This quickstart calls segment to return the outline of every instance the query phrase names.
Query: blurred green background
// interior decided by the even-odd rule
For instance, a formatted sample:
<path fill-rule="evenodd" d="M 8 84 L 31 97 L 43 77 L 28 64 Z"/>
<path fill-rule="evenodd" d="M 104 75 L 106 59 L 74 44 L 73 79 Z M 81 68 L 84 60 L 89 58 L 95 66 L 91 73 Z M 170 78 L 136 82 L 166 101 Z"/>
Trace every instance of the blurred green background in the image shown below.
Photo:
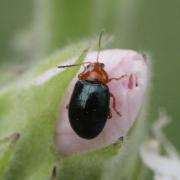
<path fill-rule="evenodd" d="M 57 49 L 83 38 L 95 36 L 99 34 L 102 29 L 107 33 L 115 37 L 113 43 L 108 47 L 113 48 L 129 48 L 148 53 L 151 56 L 153 69 L 152 76 L 151 104 L 148 119 L 153 120 L 157 117 L 159 108 L 163 106 L 172 119 L 172 123 L 166 128 L 166 132 L 169 138 L 176 146 L 180 150 L 179 132 L 180 122 L 180 115 L 179 111 L 180 103 L 180 84 L 179 80 L 180 74 L 180 0 L 174 0 L 169 1 L 159 0 L 83 0 L 78 0 L 74 1 L 66 0 L 18 0 L 14 1 L 6 0 L 0 0 L 0 87 L 9 82 L 26 70 L 30 65 L 52 53 Z"/>

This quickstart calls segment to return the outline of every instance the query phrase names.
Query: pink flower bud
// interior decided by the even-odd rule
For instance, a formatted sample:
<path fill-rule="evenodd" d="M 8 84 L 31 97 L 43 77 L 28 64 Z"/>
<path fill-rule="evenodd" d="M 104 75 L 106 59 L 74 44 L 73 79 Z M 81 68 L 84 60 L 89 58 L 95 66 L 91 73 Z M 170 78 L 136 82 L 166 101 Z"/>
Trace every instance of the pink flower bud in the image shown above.
<path fill-rule="evenodd" d="M 114 77 L 119 77 L 123 75 L 127 75 L 120 80 L 113 80 L 107 84 L 111 93 L 115 96 L 116 100 L 116 106 L 121 115 L 120 117 L 112 108 L 112 100 L 111 98 L 110 106 L 112 114 L 112 118 L 108 119 L 104 129 L 96 138 L 89 140 L 84 139 L 78 136 L 73 130 L 70 125 L 68 118 L 68 113 L 66 107 L 69 103 L 69 102 L 74 86 L 74 85 L 77 80 L 77 74 L 70 84 L 64 96 L 63 102 L 61 106 L 57 124 L 55 132 L 55 140 L 57 147 L 58 151 L 63 155 L 69 155 L 69 154 L 98 149 L 109 145 L 116 142 L 120 137 L 125 136 L 132 125 L 138 114 L 142 105 L 145 95 L 147 87 L 148 77 L 148 69 L 146 61 L 143 55 L 135 51 L 129 50 L 111 49 L 113 50 L 107 50 L 101 51 L 99 61 L 105 64 L 105 70 L 108 74 L 109 78 Z M 89 61 L 94 62 L 96 61 L 97 52 L 91 52 L 86 57 L 85 61 Z M 81 69 L 78 73 L 82 71 L 82 67 Z"/>

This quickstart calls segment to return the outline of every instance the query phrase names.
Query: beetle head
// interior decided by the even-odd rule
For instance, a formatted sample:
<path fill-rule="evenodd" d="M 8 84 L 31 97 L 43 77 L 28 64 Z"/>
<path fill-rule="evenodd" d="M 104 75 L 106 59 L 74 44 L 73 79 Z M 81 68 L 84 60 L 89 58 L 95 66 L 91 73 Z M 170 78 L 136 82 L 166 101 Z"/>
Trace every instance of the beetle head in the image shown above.
<path fill-rule="evenodd" d="M 91 63 L 87 65 L 83 72 L 81 72 L 78 76 L 79 79 L 82 80 L 96 81 L 101 83 L 106 84 L 108 81 L 108 75 L 104 69 L 104 65 L 105 66 L 103 63 L 99 63 L 95 62 L 97 63 Z"/>

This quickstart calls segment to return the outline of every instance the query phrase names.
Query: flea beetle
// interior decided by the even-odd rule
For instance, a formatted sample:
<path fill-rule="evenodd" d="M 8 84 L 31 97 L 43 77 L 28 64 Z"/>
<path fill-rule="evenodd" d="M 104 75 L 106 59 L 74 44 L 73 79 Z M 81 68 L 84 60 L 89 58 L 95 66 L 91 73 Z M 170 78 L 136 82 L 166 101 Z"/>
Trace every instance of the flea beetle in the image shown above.
<path fill-rule="evenodd" d="M 84 66 L 84 70 L 78 76 L 78 80 L 75 85 L 70 101 L 69 105 L 67 106 L 68 112 L 69 121 L 72 128 L 81 138 L 90 139 L 97 137 L 103 129 L 106 123 L 107 119 L 112 117 L 111 113 L 110 104 L 110 97 L 113 101 L 113 110 L 120 116 L 121 116 L 120 112 L 116 108 L 116 100 L 113 94 L 109 90 L 108 86 L 106 84 L 113 80 L 118 80 L 122 79 L 125 75 L 118 77 L 114 78 L 110 78 L 104 68 L 104 64 L 99 62 L 99 56 L 101 48 L 101 43 L 102 31 L 99 37 L 99 50 L 98 50 L 96 62 L 85 62 L 81 64 L 76 64 L 64 66 L 58 66 L 58 68 L 62 68 L 75 66 L 82 65 Z"/>

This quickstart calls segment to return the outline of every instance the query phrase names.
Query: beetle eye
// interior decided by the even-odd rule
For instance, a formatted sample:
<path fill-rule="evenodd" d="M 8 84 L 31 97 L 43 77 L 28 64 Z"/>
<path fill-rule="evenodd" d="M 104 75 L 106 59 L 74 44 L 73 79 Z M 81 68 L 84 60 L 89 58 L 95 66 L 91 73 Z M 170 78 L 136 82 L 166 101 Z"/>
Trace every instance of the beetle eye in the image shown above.
<path fill-rule="evenodd" d="M 87 70 L 91 65 L 92 64 L 88 64 L 86 67 Z"/>

